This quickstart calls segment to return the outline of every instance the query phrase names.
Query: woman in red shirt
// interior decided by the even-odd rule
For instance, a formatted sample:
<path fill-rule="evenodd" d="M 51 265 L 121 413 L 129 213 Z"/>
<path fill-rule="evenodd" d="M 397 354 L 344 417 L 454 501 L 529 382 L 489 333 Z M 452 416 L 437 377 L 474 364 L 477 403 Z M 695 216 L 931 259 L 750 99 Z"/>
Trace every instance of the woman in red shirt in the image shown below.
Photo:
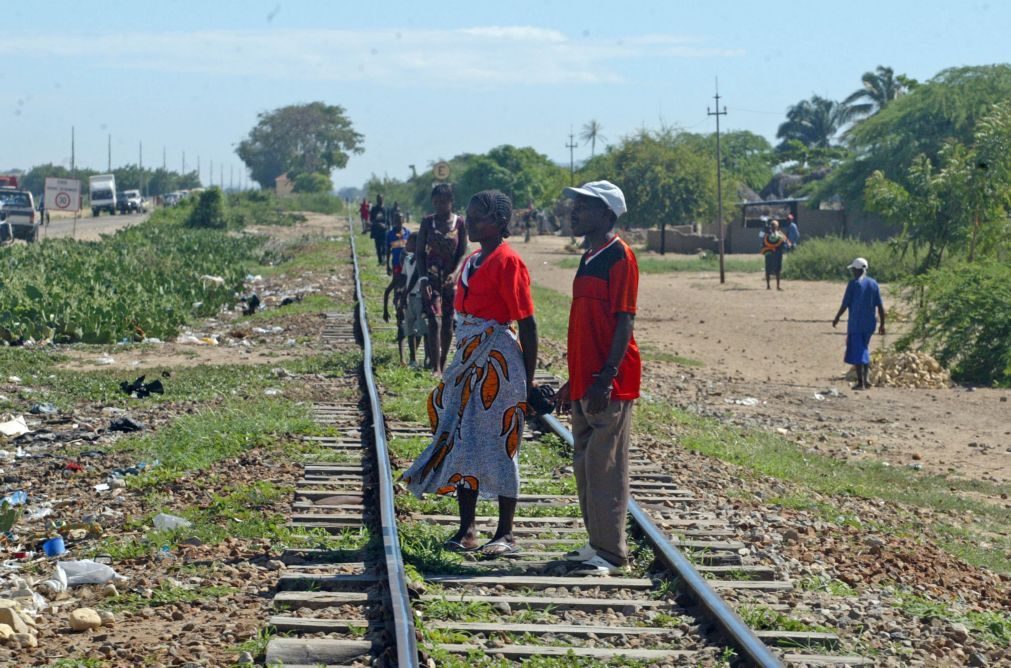
<path fill-rule="evenodd" d="M 480 551 L 489 556 L 518 552 L 512 533 L 516 502 L 519 491 L 518 453 L 537 357 L 537 333 L 528 270 L 519 255 L 504 241 L 512 215 L 512 203 L 506 195 L 497 191 L 485 191 L 473 196 L 467 209 L 466 226 L 469 240 L 480 244 L 480 249 L 467 258 L 458 279 L 455 298 L 457 348 L 454 358 L 427 402 L 433 440 L 405 474 L 403 480 L 418 498 L 425 493 L 457 494 L 461 521 L 459 531 L 445 543 L 448 549 L 469 552 L 480 548 L 474 520 L 478 497 L 499 499 L 499 524 L 494 536 Z M 518 322 L 518 340 L 509 323 Z"/>

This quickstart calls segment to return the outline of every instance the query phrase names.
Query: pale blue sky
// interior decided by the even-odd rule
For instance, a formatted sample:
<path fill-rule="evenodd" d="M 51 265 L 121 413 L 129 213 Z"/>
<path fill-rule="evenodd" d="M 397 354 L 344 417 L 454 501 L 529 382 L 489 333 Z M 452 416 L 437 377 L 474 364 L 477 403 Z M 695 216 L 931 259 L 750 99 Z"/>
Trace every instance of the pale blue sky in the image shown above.
<path fill-rule="evenodd" d="M 532 2 L 354 2 L 225 0 L 98 2 L 23 2 L 4 7 L 0 57 L 0 170 L 49 162 L 70 164 L 70 126 L 76 126 L 78 166 L 105 168 L 107 134 L 112 132 L 113 164 L 136 162 L 141 141 L 146 165 L 161 165 L 163 145 L 171 168 L 180 169 L 183 150 L 191 170 L 199 154 L 205 183 L 209 162 L 240 172 L 234 146 L 256 122 L 256 113 L 287 104 L 317 100 L 343 105 L 365 139 L 366 152 L 333 176 L 337 185 L 360 185 L 372 172 L 404 178 L 413 162 L 420 170 L 437 158 L 482 151 L 501 144 L 529 145 L 561 162 L 568 162 L 567 133 L 595 117 L 611 142 L 644 126 L 674 125 L 699 132 L 713 129 L 706 115 L 716 76 L 730 114 L 721 120 L 725 129 L 747 129 L 772 138 L 787 106 L 814 93 L 840 100 L 859 86 L 860 74 L 882 63 L 923 81 L 946 67 L 1007 62 L 1011 3 L 920 0 L 855 0 L 845 3 L 782 1 Z M 589 156 L 589 147 L 579 147 L 576 159 Z"/>

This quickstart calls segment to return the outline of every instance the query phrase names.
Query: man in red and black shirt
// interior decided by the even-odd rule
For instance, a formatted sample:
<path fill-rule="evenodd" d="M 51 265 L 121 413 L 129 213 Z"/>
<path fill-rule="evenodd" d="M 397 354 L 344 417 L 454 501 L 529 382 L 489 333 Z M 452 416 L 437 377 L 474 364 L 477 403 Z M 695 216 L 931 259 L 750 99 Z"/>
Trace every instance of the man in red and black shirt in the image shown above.
<path fill-rule="evenodd" d="M 629 559 L 625 537 L 626 512 L 629 496 L 628 462 L 633 400 L 639 397 L 641 366 L 639 351 L 633 335 L 638 286 L 638 267 L 633 251 L 613 230 L 618 217 L 627 211 L 622 191 L 609 181 L 597 181 L 563 191 L 575 199 L 571 217 L 573 235 L 584 236 L 588 249 L 581 259 L 574 282 L 568 333 L 568 358 L 569 380 L 559 391 L 559 401 L 563 408 L 571 404 L 574 445 L 574 467 L 581 510 L 589 537 L 588 544 L 565 555 L 568 560 L 582 562 L 577 573 L 605 575 L 621 571 Z"/>

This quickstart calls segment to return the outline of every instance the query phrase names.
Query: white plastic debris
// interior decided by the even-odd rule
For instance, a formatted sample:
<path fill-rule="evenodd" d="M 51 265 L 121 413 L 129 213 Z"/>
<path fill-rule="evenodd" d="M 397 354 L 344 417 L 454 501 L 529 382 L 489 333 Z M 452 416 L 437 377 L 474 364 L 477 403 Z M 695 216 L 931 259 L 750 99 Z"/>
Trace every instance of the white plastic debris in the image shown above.
<path fill-rule="evenodd" d="M 217 287 L 223 287 L 225 283 L 225 279 L 223 277 L 211 275 L 203 275 L 199 278 L 203 284 L 205 288 L 212 286 Z"/>
<path fill-rule="evenodd" d="M 103 356 L 96 359 L 95 362 L 96 365 L 101 365 L 103 366 L 115 364 L 115 359 L 110 356 Z"/>
<path fill-rule="evenodd" d="M 189 527 L 193 524 L 184 518 L 164 513 L 160 513 L 152 519 L 154 527 L 160 530 L 169 530 Z"/>
<path fill-rule="evenodd" d="M 85 560 L 62 561 L 57 564 L 52 578 L 40 584 L 39 587 L 55 593 L 65 591 L 70 587 L 92 584 L 103 584 L 117 580 L 125 580 L 126 578 L 117 574 L 110 566 L 89 559 Z"/>
<path fill-rule="evenodd" d="M 268 388 L 264 390 L 264 396 L 278 396 L 282 394 L 281 390 L 276 388 Z"/>
<path fill-rule="evenodd" d="M 0 423 L 0 434 L 9 438 L 23 435 L 31 432 L 27 425 L 24 416 L 18 416 L 6 422 Z"/>
<path fill-rule="evenodd" d="M 728 398 L 724 401 L 729 404 L 733 404 L 745 406 L 757 406 L 761 403 L 758 398 L 750 397 L 747 397 L 739 399 L 734 399 Z"/>
<path fill-rule="evenodd" d="M 11 375 L 12 376 L 8 376 L 7 381 L 10 383 L 15 384 L 19 384 L 23 381 L 22 380 L 21 378 L 17 376 Z"/>

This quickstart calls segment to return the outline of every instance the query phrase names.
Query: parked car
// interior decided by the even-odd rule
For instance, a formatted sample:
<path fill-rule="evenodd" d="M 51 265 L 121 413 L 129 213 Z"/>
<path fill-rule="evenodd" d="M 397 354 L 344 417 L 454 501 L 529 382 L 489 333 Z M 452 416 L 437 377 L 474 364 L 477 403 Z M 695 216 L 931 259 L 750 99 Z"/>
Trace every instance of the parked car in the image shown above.
<path fill-rule="evenodd" d="M 117 207 L 120 213 L 146 213 L 147 209 L 147 203 L 142 197 L 139 190 L 125 190 L 117 194 Z"/>
<path fill-rule="evenodd" d="M 33 196 L 30 191 L 7 187 L 0 187 L 0 202 L 2 202 L 5 221 L 10 227 L 13 238 L 23 239 L 32 243 L 38 239 L 38 232 L 40 225 L 40 220 L 36 213 Z"/>

